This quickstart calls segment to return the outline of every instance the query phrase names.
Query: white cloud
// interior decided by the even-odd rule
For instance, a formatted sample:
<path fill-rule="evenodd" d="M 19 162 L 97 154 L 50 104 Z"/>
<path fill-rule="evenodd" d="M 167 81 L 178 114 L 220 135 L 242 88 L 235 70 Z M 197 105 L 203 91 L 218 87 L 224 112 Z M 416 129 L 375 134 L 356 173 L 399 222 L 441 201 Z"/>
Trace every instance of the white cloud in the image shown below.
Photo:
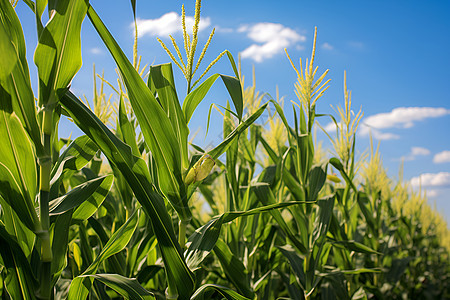
<path fill-rule="evenodd" d="M 371 130 L 375 138 L 380 139 L 394 139 L 399 138 L 399 136 L 391 133 L 384 133 L 379 129 L 396 128 L 410 128 L 414 126 L 415 122 L 422 121 L 428 118 L 435 118 L 444 116 L 450 114 L 450 110 L 445 108 L 423 107 L 401 107 L 393 109 L 391 112 L 377 114 L 366 118 L 363 120 L 360 132 L 361 135 L 368 135 Z"/>
<path fill-rule="evenodd" d="M 99 49 L 101 48 L 95 47 L 93 49 L 92 47 L 89 51 L 90 53 L 96 55 L 103 54 L 103 50 Z"/>
<path fill-rule="evenodd" d="M 325 130 L 326 131 L 329 133 L 332 132 L 330 133 L 334 133 L 336 130 L 336 124 L 333 122 L 328 123 L 325 127 L 323 127 Z"/>
<path fill-rule="evenodd" d="M 450 162 L 450 151 L 446 150 L 436 154 L 433 158 L 433 162 L 436 163 L 446 163 Z"/>
<path fill-rule="evenodd" d="M 357 41 L 352 41 L 348 42 L 348 45 L 353 48 L 359 50 L 365 49 L 363 48 L 365 47 L 364 43 Z"/>
<path fill-rule="evenodd" d="M 424 173 L 417 177 L 413 177 L 410 181 L 412 186 L 415 187 L 421 186 L 424 187 L 443 187 L 450 186 L 450 173 L 448 172 L 441 172 L 439 173 Z"/>
<path fill-rule="evenodd" d="M 384 133 L 380 131 L 376 130 L 374 130 L 373 135 L 376 138 L 374 139 L 383 140 L 388 140 L 399 139 L 400 137 L 399 135 L 391 133 Z"/>
<path fill-rule="evenodd" d="M 281 24 L 263 22 L 265 23 L 258 23 L 252 26 L 244 25 L 238 28 L 238 32 L 245 32 L 252 41 L 257 42 L 244 50 L 240 55 L 244 58 L 250 58 L 257 62 L 261 62 L 265 59 L 273 57 L 274 55 L 282 52 L 284 48 L 286 48 L 298 42 L 307 40 L 305 36 L 301 35 L 294 30 Z"/>
<path fill-rule="evenodd" d="M 322 44 L 322 48 L 326 50 L 333 50 L 334 48 L 332 45 L 326 42 Z"/>
<path fill-rule="evenodd" d="M 431 189 L 427 189 L 426 192 L 427 197 L 434 198 L 435 198 L 441 195 L 441 192 L 439 190 Z"/>
<path fill-rule="evenodd" d="M 401 158 L 405 160 L 405 161 L 409 161 L 414 160 L 419 156 L 426 156 L 430 154 L 430 150 L 427 149 L 422 147 L 412 147 L 411 150 L 411 152 L 407 155 Z"/>
<path fill-rule="evenodd" d="M 227 33 L 233 33 L 234 31 L 234 29 L 226 27 L 216 26 L 215 27 L 216 32 Z"/>
<path fill-rule="evenodd" d="M 136 22 L 138 27 L 138 36 L 141 37 L 146 35 L 153 36 L 167 37 L 177 32 L 182 32 L 182 27 L 181 16 L 174 12 L 169 12 L 156 19 L 142 19 L 138 18 Z M 206 29 L 211 23 L 210 17 L 204 17 L 200 19 L 199 27 L 199 31 Z M 189 33 L 192 29 L 194 23 L 194 18 L 190 16 L 186 16 L 186 27 Z M 134 22 L 132 26 L 134 29 Z"/>

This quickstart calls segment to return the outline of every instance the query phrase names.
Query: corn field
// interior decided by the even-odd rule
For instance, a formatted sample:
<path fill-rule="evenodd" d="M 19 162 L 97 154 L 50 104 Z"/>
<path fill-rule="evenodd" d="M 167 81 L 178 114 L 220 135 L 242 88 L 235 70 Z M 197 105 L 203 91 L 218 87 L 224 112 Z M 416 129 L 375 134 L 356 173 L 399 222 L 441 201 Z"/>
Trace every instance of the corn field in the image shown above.
<path fill-rule="evenodd" d="M 335 117 L 316 113 L 316 105 L 329 86 L 327 71 L 319 75 L 314 62 L 316 35 L 312 46 L 311 57 L 298 63 L 285 52 L 297 74 L 297 82 L 293 88 L 297 97 L 290 109 L 285 109 L 281 98 L 272 99 L 256 90 L 255 84 L 245 87 L 240 68 L 229 51 L 223 51 L 200 75 L 199 66 L 214 35 L 213 31 L 201 51 L 197 47 L 201 0 L 196 0 L 194 28 L 186 28 L 183 6 L 183 40 L 167 45 L 159 41 L 169 55 L 167 64 L 141 67 L 136 48 L 130 62 L 88 0 L 24 0 L 35 16 L 38 41 L 36 49 L 27 49 L 20 21 L 15 11 L 16 1 L 0 0 L 0 271 L 0 292 L 2 299 L 391 299 L 450 299 L 450 233 L 444 219 L 429 206 L 423 193 L 413 191 L 400 174 L 398 179 L 389 179 L 383 167 L 380 153 L 373 143 L 366 156 L 356 154 L 356 132 L 363 113 L 351 114 L 351 94 L 344 81 L 343 106 L 337 106 Z M 118 80 L 113 84 L 94 72 L 94 99 L 83 101 L 70 91 L 70 83 L 82 64 L 80 31 L 83 21 L 92 24 L 117 64 Z M 207 121 L 222 124 L 223 140 L 216 146 L 206 150 L 190 142 L 190 119 L 212 86 L 221 82 L 230 99 L 226 107 L 215 106 L 224 119 Z M 315 137 L 319 119 L 335 121 L 336 132 L 329 135 L 333 147 L 331 159 Z M 73 139 L 58 136 L 58 125 L 61 118 L 71 119 L 84 134 Z M 182 96 L 175 87 L 174 67 L 180 69 L 186 80 L 187 94 Z M 207 75 L 219 59 L 229 61 L 229 74 Z M 30 62 L 37 66 L 39 82 L 37 93 L 31 87 Z M 108 98 L 104 91 L 104 84 L 111 86 L 115 94 Z M 34 51 L 34 63 L 26 60 L 26 51 Z M 41 20 L 48 9 L 49 21 L 44 25 Z M 136 14 L 136 1 L 131 1 L 132 13 Z M 293 115 L 294 122 L 287 122 L 286 114 Z M 261 123 L 263 114 L 269 117 Z"/>

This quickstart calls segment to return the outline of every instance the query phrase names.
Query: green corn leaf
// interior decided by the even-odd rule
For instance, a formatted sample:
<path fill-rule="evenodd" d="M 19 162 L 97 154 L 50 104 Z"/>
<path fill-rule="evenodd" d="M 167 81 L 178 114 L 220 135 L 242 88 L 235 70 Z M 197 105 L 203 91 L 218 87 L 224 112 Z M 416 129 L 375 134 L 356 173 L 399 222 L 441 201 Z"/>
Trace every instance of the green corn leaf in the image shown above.
<path fill-rule="evenodd" d="M 0 80 L 2 81 L 6 79 L 15 67 L 17 63 L 17 57 L 14 46 L 12 44 L 5 28 L 3 22 L 0 22 L 0 50 L 2 54 L 0 60 L 0 64 L 2 67 L 0 70 Z M 6 1 L 2 1 L 2 13 L 3 11 L 3 4 L 7 3 Z"/>
<path fill-rule="evenodd" d="M 309 259 L 309 263 L 306 267 L 306 284 L 305 289 L 309 292 L 313 290 L 319 282 L 319 278 L 316 278 L 315 274 L 323 265 L 321 264 L 326 262 L 329 251 L 329 246 L 325 247 L 326 237 L 333 213 L 335 197 L 336 196 L 332 195 L 322 199 L 319 199 L 317 203 L 319 208 L 319 212 L 314 222 L 314 229 L 311 236 L 312 250 L 312 254 Z"/>
<path fill-rule="evenodd" d="M 143 288 L 136 279 L 127 278 L 117 274 L 94 274 L 90 275 L 83 275 L 79 277 L 89 277 L 100 281 L 118 293 L 126 299 L 133 300 L 146 300 L 155 299 L 154 295 Z"/>
<path fill-rule="evenodd" d="M 305 203 L 300 201 L 276 203 L 273 204 L 255 208 L 247 211 L 239 211 L 227 212 L 210 220 L 208 223 L 199 228 L 189 237 L 187 245 L 188 248 L 185 253 L 186 260 L 190 268 L 194 270 L 197 268 L 214 247 L 220 235 L 220 231 L 223 224 L 230 222 L 239 217 L 248 216 L 262 213 L 275 211 L 278 209 L 294 205 Z"/>
<path fill-rule="evenodd" d="M 259 109 L 244 121 L 239 124 L 226 138 L 226 139 L 213 149 L 207 153 L 214 159 L 216 159 L 226 151 L 230 146 L 232 141 L 237 137 L 246 129 L 257 120 L 262 113 L 263 113 L 266 108 L 268 104 L 267 103 L 263 105 L 259 108 Z"/>
<path fill-rule="evenodd" d="M 120 97 L 119 106 L 119 115 L 118 115 L 120 131 L 123 137 L 124 142 L 130 146 L 132 150 L 133 155 L 139 157 L 141 154 L 138 147 L 136 139 L 136 135 L 134 127 L 128 118 L 126 114 L 125 105 L 123 99 L 123 97 Z"/>
<path fill-rule="evenodd" d="M 107 259 L 107 268 L 108 272 L 118 274 L 125 274 L 124 266 L 126 265 L 125 258 L 122 252 L 117 254 L 118 255 L 114 255 Z M 102 223 L 93 216 L 88 219 L 89 226 L 90 225 L 97 235 L 100 241 L 101 247 L 102 248 L 107 244 L 109 240 L 109 236 L 106 231 Z M 129 244 L 133 245 L 134 241 L 133 238 Z M 129 253 L 128 256 L 129 260 L 131 259 L 131 255 Z"/>
<path fill-rule="evenodd" d="M 271 103 L 274 104 L 275 107 L 277 112 L 281 119 L 285 127 L 289 134 L 288 135 L 289 140 L 292 147 L 291 140 L 291 136 L 294 137 L 298 136 L 297 135 L 294 130 L 290 127 L 284 114 L 283 108 L 275 101 L 274 100 L 270 100 Z M 295 113 L 295 110 L 294 111 Z"/>
<path fill-rule="evenodd" d="M 270 146 L 265 139 L 261 138 L 259 140 L 268 154 L 270 158 L 271 158 L 274 163 L 278 163 L 280 160 L 280 159 L 276 153 Z"/>
<path fill-rule="evenodd" d="M 231 98 L 233 102 L 238 116 L 238 120 L 240 121 L 242 120 L 243 108 L 243 101 L 242 88 L 241 83 L 238 77 L 233 77 L 225 75 L 220 75 L 221 78 L 226 87 Z"/>
<path fill-rule="evenodd" d="M 398 282 L 406 270 L 408 266 L 414 259 L 413 257 L 407 257 L 403 258 L 393 259 L 392 264 L 392 265 L 386 275 L 386 279 L 390 282 Z"/>
<path fill-rule="evenodd" d="M 17 242 L 21 248 L 22 251 L 27 258 L 29 258 L 32 252 L 35 243 L 36 235 L 22 223 L 15 212 L 5 200 L 0 196 L 0 202 L 1 208 L 3 212 L 2 216 L 2 220 L 4 223 L 5 228 L 9 234 L 17 239 Z"/>
<path fill-rule="evenodd" d="M 177 281 L 177 287 L 179 292 L 189 296 L 192 292 L 194 287 L 194 279 L 182 256 L 180 247 L 176 238 L 172 225 L 171 219 L 164 205 L 163 199 L 155 190 L 151 184 L 149 171 L 147 166 L 142 159 L 132 155 L 131 149 L 114 135 L 84 104 L 69 92 L 66 96 L 60 100 L 75 122 L 97 145 L 102 151 L 111 163 L 115 165 L 122 173 L 151 221 L 165 265 L 167 269 Z"/>
<path fill-rule="evenodd" d="M 243 104 L 242 87 L 240 81 L 235 77 L 228 76 L 219 74 L 214 74 L 207 79 L 195 89 L 188 94 L 185 99 L 183 103 L 182 110 L 185 116 L 186 121 L 188 124 L 190 120 L 197 107 L 204 98 L 216 80 L 220 77 L 225 85 L 231 97 L 237 113 L 239 121 L 242 119 L 243 109 Z"/>
<path fill-rule="evenodd" d="M 71 219 L 76 220 L 85 220 L 92 216 L 99 208 L 102 204 L 108 195 L 108 194 L 111 189 L 113 182 L 113 175 L 107 175 L 95 191 L 82 203 L 76 208 Z M 80 198 L 86 197 L 85 194 L 81 195 L 80 193 Z"/>
<path fill-rule="evenodd" d="M 58 160 L 54 166 L 51 172 L 52 183 L 58 179 L 62 173 L 69 171 L 75 171 L 79 170 L 92 160 L 98 149 L 97 145 L 88 137 L 88 136 L 84 135 L 77 138 L 71 142 L 62 155 L 59 156 Z"/>
<path fill-rule="evenodd" d="M 358 242 L 351 240 L 347 240 L 349 241 L 334 241 L 333 240 L 332 245 L 340 248 L 360 253 L 371 254 L 383 254 L 367 246 Z"/>
<path fill-rule="evenodd" d="M 299 182 L 290 172 L 285 166 L 286 164 L 286 160 L 288 159 L 291 152 L 295 151 L 294 148 L 290 147 L 285 153 L 282 158 L 282 162 L 281 166 L 282 170 L 282 175 L 283 181 L 292 194 L 296 200 L 300 201 L 305 199 L 305 192 L 303 187 Z"/>
<path fill-rule="evenodd" d="M 245 267 L 241 261 L 233 254 L 226 243 L 222 239 L 218 239 L 215 245 L 214 250 L 215 255 L 217 256 L 224 272 L 227 277 L 233 284 L 238 290 L 242 294 L 247 297 L 252 298 L 254 294 L 250 287 L 249 279 L 247 271 Z"/>
<path fill-rule="evenodd" d="M 204 98 L 214 83 L 218 78 L 220 74 L 214 74 L 207 79 L 199 86 L 195 89 L 190 92 L 186 97 L 183 102 L 182 110 L 185 116 L 186 123 L 189 123 L 192 116 L 195 110 L 200 103 Z"/>
<path fill-rule="evenodd" d="M 358 192 L 357 193 L 357 202 L 360 209 L 365 219 L 370 230 L 374 233 L 377 231 L 376 228 L 376 221 L 373 215 L 373 209 L 371 205 L 370 199 L 368 197 L 366 193 L 360 191 Z"/>
<path fill-rule="evenodd" d="M 130 217 L 125 224 L 120 227 L 111 237 L 103 248 L 101 252 L 94 261 L 84 273 L 84 275 L 94 274 L 101 263 L 109 257 L 121 251 L 128 243 L 137 227 L 139 214 L 135 211 Z"/>
<path fill-rule="evenodd" d="M 181 150 L 173 127 L 168 117 L 163 109 L 137 72 L 129 61 L 97 14 L 91 5 L 88 10 L 88 15 L 91 21 L 94 26 L 115 60 L 127 88 L 129 99 L 137 118 L 146 143 L 150 149 L 158 167 L 159 185 L 182 220 L 189 220 L 192 216 L 188 204 L 184 184 L 182 179 L 181 164 Z"/>
<path fill-rule="evenodd" d="M 3 223 L 0 222 L 0 254 L 4 267 L 6 270 L 6 275 L 3 280 L 6 292 L 10 295 L 11 299 L 36 299 L 35 294 L 35 289 L 37 286 L 37 281 L 33 274 L 30 264 L 22 251 L 16 240 L 9 235 L 6 230 Z"/>
<path fill-rule="evenodd" d="M 0 148 L 0 195 L 12 208 L 17 214 L 19 218 L 30 230 L 34 231 L 38 229 L 39 223 L 34 207 L 34 199 L 36 195 L 37 185 L 37 174 L 36 165 L 33 148 L 29 139 L 17 116 L 5 107 L 6 103 L 2 101 L 0 103 L 0 138 L 2 145 Z"/>
<path fill-rule="evenodd" d="M 290 267 L 295 273 L 297 277 L 297 281 L 300 287 L 304 290 L 305 290 L 306 280 L 306 278 L 304 270 L 304 258 L 303 258 L 296 252 L 294 248 L 289 245 L 285 245 L 287 246 L 279 246 L 278 248 L 284 256 L 288 259 Z"/>
<path fill-rule="evenodd" d="M 14 10 L 8 1 L 0 1 L 0 43 L 2 48 L 0 51 L 2 57 L 0 63 L 1 67 L 0 76 L 0 94 L 3 101 L 11 101 L 13 110 L 16 114 L 34 143 L 36 150 L 38 156 L 42 154 L 43 149 L 40 137 L 40 129 L 37 122 L 34 96 L 32 91 L 27 61 L 26 60 L 26 53 L 25 42 L 20 22 Z"/>
<path fill-rule="evenodd" d="M 163 108 L 168 116 L 173 127 L 181 149 L 182 160 L 183 168 L 186 169 L 189 164 L 188 155 L 188 140 L 189 130 L 177 96 L 173 74 L 172 69 L 172 63 L 164 64 L 150 67 L 150 71 L 148 81 L 148 86 L 155 96 L 156 95 Z"/>
<path fill-rule="evenodd" d="M 66 212 L 57 216 L 55 223 L 54 221 L 53 232 L 52 249 L 53 259 L 51 269 L 54 279 L 57 279 L 63 270 L 67 265 L 67 254 L 69 238 L 69 228 L 71 224 L 73 211 L 70 210 Z"/>
<path fill-rule="evenodd" d="M 318 240 L 324 240 L 330 223 L 334 205 L 334 195 L 318 200 L 319 210 L 319 214 L 316 220 L 317 225 L 314 230 L 313 233 L 312 243 L 322 242 Z"/>
<path fill-rule="evenodd" d="M 230 281 L 237 289 L 240 293 L 249 298 L 253 298 L 254 293 L 251 287 L 250 287 L 248 271 L 246 269 L 242 261 L 232 253 L 230 249 L 226 243 L 221 239 L 219 239 L 216 244 L 214 248 L 214 252 L 216 256 L 217 256 L 222 267 L 223 272 Z"/>
<path fill-rule="evenodd" d="M 358 192 L 355 185 L 354 184 L 350 179 L 346 173 L 344 168 L 342 164 L 338 158 L 332 157 L 329 161 L 341 174 L 344 178 L 346 182 L 355 192 L 355 193 L 359 193 Z"/>
<path fill-rule="evenodd" d="M 73 77 L 80 68 L 82 63 L 81 54 L 81 39 L 80 37 L 81 25 L 86 14 L 88 1 L 84 0 L 68 0 L 66 1 L 57 1 L 54 5 L 51 18 L 39 36 L 39 42 L 34 57 L 35 63 L 38 69 L 40 85 L 40 94 L 39 98 L 40 104 L 56 103 L 65 92 Z"/>
<path fill-rule="evenodd" d="M 84 276 L 82 275 L 91 275 L 95 274 L 100 264 L 106 260 L 109 257 L 123 250 L 130 240 L 137 226 L 139 214 L 135 211 L 130 217 L 125 224 L 122 225 L 111 237 L 100 253 L 89 267 L 85 270 L 83 274 L 73 279 L 69 291 L 68 300 L 82 299 L 86 299 L 93 282 L 93 278 Z"/>
<path fill-rule="evenodd" d="M 284 220 L 280 212 L 275 210 L 270 212 L 272 216 L 281 228 L 282 230 L 297 249 L 302 253 L 308 252 L 305 246 L 296 236 Z M 276 203 L 275 197 L 272 191 L 267 184 L 263 183 L 256 184 L 258 185 L 253 185 L 253 189 L 259 201 L 264 205 L 272 205 Z M 297 203 L 307 203 L 309 202 L 300 201 Z M 308 203 L 314 203 L 313 201 Z"/>
<path fill-rule="evenodd" d="M 236 169 L 238 154 L 238 146 L 239 134 L 230 144 L 230 145 L 226 152 L 226 164 L 225 168 L 226 172 L 225 174 L 227 179 L 228 185 L 230 188 L 227 194 L 227 206 L 228 210 L 238 210 L 236 203 L 236 199 L 238 199 L 239 195 L 239 185 L 237 179 L 236 173 Z M 227 105 L 223 122 L 224 140 L 233 130 L 233 124 L 229 110 L 230 106 L 227 100 Z"/>
<path fill-rule="evenodd" d="M 326 273 L 318 273 L 318 276 L 324 277 L 337 275 L 338 274 L 351 275 L 355 275 L 365 273 L 378 273 L 382 271 L 380 268 L 355 268 L 357 269 L 349 270 L 342 270 L 336 269 Z"/>
<path fill-rule="evenodd" d="M 326 179 L 327 171 L 327 165 L 329 164 L 322 164 L 324 165 L 314 166 L 312 167 L 309 173 L 308 181 L 309 189 L 309 197 L 307 197 L 311 200 L 317 199 L 319 193 L 325 183 Z"/>
<path fill-rule="evenodd" d="M 50 207 L 50 215 L 58 215 L 66 212 L 71 209 L 76 208 L 72 218 L 75 220 L 86 220 L 98 209 L 106 197 L 113 183 L 113 175 L 108 175 L 102 177 L 96 178 L 79 185 L 67 193 L 65 195 L 51 201 L 49 205 Z"/>
<path fill-rule="evenodd" d="M 191 298 L 191 300 L 204 300 L 211 299 L 214 294 L 218 294 L 223 298 L 229 300 L 249 300 L 249 298 L 247 298 L 226 287 L 214 284 L 205 284 L 198 288 L 197 290 Z"/>

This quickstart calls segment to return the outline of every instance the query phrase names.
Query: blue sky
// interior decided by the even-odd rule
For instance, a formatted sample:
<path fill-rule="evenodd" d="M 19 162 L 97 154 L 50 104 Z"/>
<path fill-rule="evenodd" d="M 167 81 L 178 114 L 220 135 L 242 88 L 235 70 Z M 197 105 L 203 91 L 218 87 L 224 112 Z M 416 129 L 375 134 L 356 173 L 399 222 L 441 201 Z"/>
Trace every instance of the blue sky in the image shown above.
<path fill-rule="evenodd" d="M 295 100 L 294 87 L 296 76 L 283 51 L 285 46 L 294 61 L 310 56 L 314 27 L 318 28 L 317 50 L 315 62 L 320 72 L 329 69 L 330 87 L 317 104 L 317 113 L 334 113 L 330 106 L 343 105 L 343 75 L 347 71 L 347 86 L 352 92 L 352 104 L 356 111 L 361 105 L 364 112 L 363 124 L 370 125 L 376 141 L 381 141 L 380 150 L 389 175 L 396 178 L 402 158 L 404 159 L 404 178 L 417 188 L 420 176 L 423 187 L 427 189 L 430 201 L 450 222 L 450 135 L 450 58 L 449 54 L 450 40 L 450 1 L 261 1 L 245 0 L 211 1 L 203 0 L 202 7 L 203 30 L 199 33 L 199 45 L 203 45 L 214 26 L 216 32 L 201 69 L 226 48 L 236 57 L 239 52 L 242 56 L 242 68 L 247 84 L 251 82 L 252 67 L 255 66 L 257 90 L 275 95 L 276 85 L 285 100 L 286 113 L 291 116 L 290 101 Z M 178 23 L 182 4 L 185 3 L 187 16 L 194 16 L 194 1 L 138 1 L 137 8 L 140 35 L 139 50 L 143 64 L 156 64 L 168 62 L 168 57 L 157 42 L 157 36 L 170 45 L 168 34 L 172 34 L 180 44 L 182 39 Z M 97 72 L 105 71 L 105 77 L 113 83 L 116 79 L 114 62 L 87 19 L 82 29 L 83 67 L 72 82 L 72 89 L 77 95 L 92 98 L 92 66 L 95 61 Z M 126 53 L 131 57 L 133 40 L 132 13 L 129 1 L 90 1 Z M 206 115 L 211 103 L 224 104 L 227 99 L 225 88 L 218 82 L 195 115 L 190 125 L 191 133 L 201 128 L 197 142 L 206 144 L 220 134 L 221 121 L 211 126 L 210 133 L 205 140 Z M 22 1 L 16 8 L 23 25 L 28 45 L 28 56 L 31 62 L 34 49 L 37 43 L 32 14 Z M 359 151 L 363 152 L 369 145 L 368 129 L 362 125 L 357 141 Z M 233 74 L 229 64 L 224 58 L 209 73 Z M 67 121 L 63 121 L 60 134 L 65 137 L 73 131 L 76 136 L 80 132 Z M 186 88 L 180 72 L 176 71 L 178 87 L 182 98 Z M 36 70 L 30 62 L 32 78 L 36 84 Z M 324 135 L 319 135 L 326 147 L 330 145 Z M 213 114 L 211 118 L 219 120 L 221 115 Z M 325 127 L 330 120 L 319 120 Z"/>

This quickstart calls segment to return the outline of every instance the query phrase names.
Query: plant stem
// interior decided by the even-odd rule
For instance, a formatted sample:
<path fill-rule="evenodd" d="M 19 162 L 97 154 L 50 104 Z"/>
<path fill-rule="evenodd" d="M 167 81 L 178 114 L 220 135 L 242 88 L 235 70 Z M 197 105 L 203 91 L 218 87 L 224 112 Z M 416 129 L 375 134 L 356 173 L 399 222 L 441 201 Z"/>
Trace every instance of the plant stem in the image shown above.
<path fill-rule="evenodd" d="M 179 243 L 182 249 L 186 248 L 185 247 L 185 243 L 186 229 L 189 222 L 188 222 L 181 220 L 179 222 Z"/>
<path fill-rule="evenodd" d="M 40 217 L 41 229 L 38 235 L 41 242 L 41 259 L 42 265 L 40 271 L 40 283 L 39 296 L 43 299 L 50 299 L 52 295 L 51 278 L 51 262 L 53 257 L 52 253 L 49 230 L 50 225 L 49 212 L 49 204 L 50 178 L 52 162 L 51 156 L 52 152 L 52 144 L 51 139 L 53 128 L 52 119 L 53 111 L 49 110 L 44 110 L 43 117 L 43 134 L 44 156 L 39 159 L 40 169 Z"/>

